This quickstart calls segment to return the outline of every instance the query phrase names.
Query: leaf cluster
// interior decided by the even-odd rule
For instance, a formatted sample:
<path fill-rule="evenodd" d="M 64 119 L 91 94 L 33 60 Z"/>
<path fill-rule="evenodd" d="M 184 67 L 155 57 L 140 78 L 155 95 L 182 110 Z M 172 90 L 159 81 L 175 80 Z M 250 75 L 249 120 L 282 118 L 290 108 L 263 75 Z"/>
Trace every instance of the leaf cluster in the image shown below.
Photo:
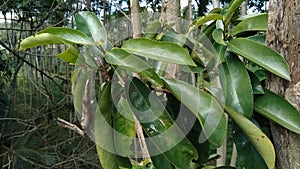
<path fill-rule="evenodd" d="M 65 44 L 70 48 L 57 57 L 77 66 L 72 75 L 72 91 L 75 109 L 83 121 L 82 126 L 95 141 L 100 161 L 103 167 L 111 169 L 116 168 L 211 168 L 206 163 L 214 158 L 212 148 L 221 146 L 227 136 L 233 136 L 233 141 L 237 146 L 239 167 L 251 168 L 254 160 L 262 168 L 274 168 L 275 160 L 275 151 L 272 143 L 266 134 L 261 130 L 256 118 L 257 113 L 295 132 L 300 134 L 300 123 L 299 112 L 287 101 L 263 87 L 264 72 L 270 72 L 286 80 L 290 80 L 288 65 L 281 55 L 264 44 L 265 34 L 267 27 L 267 14 L 262 14 L 239 17 L 236 12 L 243 0 L 234 0 L 222 9 L 215 9 L 206 15 L 195 20 L 186 34 L 176 33 L 171 27 L 155 22 L 146 29 L 145 37 L 127 40 L 119 47 L 113 47 L 108 40 L 105 28 L 94 14 L 89 12 L 79 12 L 76 16 L 77 30 L 66 28 L 51 27 L 43 30 L 21 42 L 20 50 L 48 44 Z M 136 140 L 146 140 L 147 152 L 152 156 L 138 164 L 145 150 L 137 150 Z M 176 64 L 182 77 L 174 77 L 166 69 L 171 64 Z M 142 128 L 145 138 L 137 138 L 139 124 Z M 233 125 L 227 124 L 226 115 L 233 121 Z M 95 94 L 97 90 L 101 91 L 99 96 Z M 251 155 L 247 150 L 251 149 Z"/>

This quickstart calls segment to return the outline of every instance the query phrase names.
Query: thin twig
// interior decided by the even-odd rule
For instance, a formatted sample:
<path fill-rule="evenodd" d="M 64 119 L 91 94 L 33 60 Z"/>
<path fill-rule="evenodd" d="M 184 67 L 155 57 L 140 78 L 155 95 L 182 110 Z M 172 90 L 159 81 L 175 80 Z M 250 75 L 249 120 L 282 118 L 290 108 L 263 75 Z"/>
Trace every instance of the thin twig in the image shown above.
<path fill-rule="evenodd" d="M 62 91 L 66 94 L 71 95 L 71 93 L 69 93 L 62 88 L 61 85 L 58 84 L 52 77 L 41 70 L 28 61 L 22 57 L 17 53 L 6 45 L 6 44 L 1 41 L 0 40 L 0 45 L 10 52 L 11 53 L 16 57 L 25 63 L 39 72 L 43 75 L 48 78 Z M 57 77 L 57 78 L 61 79 L 58 77 Z"/>
<path fill-rule="evenodd" d="M 69 122 L 65 120 L 58 117 L 57 120 L 57 124 L 62 127 L 67 128 L 76 132 L 82 136 L 85 136 L 85 132 L 76 125 Z"/>
<path fill-rule="evenodd" d="M 112 2 L 115 7 L 116 7 L 119 12 L 121 12 L 131 23 L 131 20 L 129 16 L 124 12 L 123 11 L 118 5 L 113 2 Z"/>
<path fill-rule="evenodd" d="M 9 149 L 9 148 L 5 146 L 1 146 L 12 154 L 18 157 L 24 161 L 29 163 L 33 165 L 41 168 L 50 169 L 50 167 L 43 165 L 37 163 L 19 154 L 14 152 L 14 151 Z"/>

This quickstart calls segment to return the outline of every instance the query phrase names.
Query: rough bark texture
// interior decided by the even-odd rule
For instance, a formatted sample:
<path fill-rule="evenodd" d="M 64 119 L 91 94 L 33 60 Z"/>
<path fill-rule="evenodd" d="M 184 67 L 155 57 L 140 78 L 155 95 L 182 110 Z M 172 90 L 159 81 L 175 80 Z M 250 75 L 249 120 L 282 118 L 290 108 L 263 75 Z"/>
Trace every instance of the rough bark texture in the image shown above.
<path fill-rule="evenodd" d="M 214 8 L 219 8 L 220 6 L 220 1 L 218 0 L 212 0 L 213 9 Z"/>
<path fill-rule="evenodd" d="M 130 0 L 130 6 L 131 20 L 132 34 L 133 38 L 136 38 L 141 37 L 142 33 L 141 21 L 139 9 L 140 8 L 139 4 L 139 0 Z M 144 134 L 143 135 L 143 130 L 141 125 L 134 115 L 134 119 L 136 132 L 138 139 L 139 142 L 138 142 L 134 149 L 139 150 L 140 148 L 140 152 L 138 154 L 139 158 L 140 158 L 143 160 L 150 157 L 147 147 Z M 138 77 L 138 74 L 134 74 L 134 75 Z"/>
<path fill-rule="evenodd" d="M 241 15 L 244 16 L 242 15 L 247 15 L 247 10 L 248 0 L 244 0 L 246 1 L 242 2 L 241 7 Z"/>
<path fill-rule="evenodd" d="M 269 26 L 267 36 L 267 44 L 272 48 L 279 52 L 288 62 L 291 73 L 291 81 L 289 82 L 273 75 L 268 75 L 266 83 L 267 88 L 284 97 L 300 111 L 300 39 L 300 0 L 271 0 L 269 6 Z M 271 127 L 274 144 L 277 155 L 276 168 L 281 169 L 300 169 L 300 135 L 287 130 L 277 125 L 272 123 Z"/>
<path fill-rule="evenodd" d="M 161 15 L 161 20 L 166 23 L 174 23 L 176 24 L 174 29 L 179 32 L 180 30 L 180 1 L 178 0 L 162 0 Z"/>
<path fill-rule="evenodd" d="M 91 0 L 87 0 L 86 2 L 86 6 L 89 11 L 91 11 Z"/>
<path fill-rule="evenodd" d="M 192 19 L 192 0 L 188 0 L 188 4 L 186 13 L 185 20 L 189 23 L 191 23 Z"/>
<path fill-rule="evenodd" d="M 180 27 L 181 23 L 180 16 L 180 1 L 178 0 L 162 0 L 161 14 L 161 18 L 160 18 L 163 23 L 171 24 L 175 24 L 173 28 L 176 32 L 180 32 Z M 179 66 L 175 64 L 168 64 L 166 72 L 172 77 L 179 77 Z"/>
<path fill-rule="evenodd" d="M 130 6 L 131 18 L 132 32 L 133 38 L 140 37 L 141 37 L 142 32 L 141 29 L 141 23 L 139 11 L 139 0 L 130 0 Z"/>

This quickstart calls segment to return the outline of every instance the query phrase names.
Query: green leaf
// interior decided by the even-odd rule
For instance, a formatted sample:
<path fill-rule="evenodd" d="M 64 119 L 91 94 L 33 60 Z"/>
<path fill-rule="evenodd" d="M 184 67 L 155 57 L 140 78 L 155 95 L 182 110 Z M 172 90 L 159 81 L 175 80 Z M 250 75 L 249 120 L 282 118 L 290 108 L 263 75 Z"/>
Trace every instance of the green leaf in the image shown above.
<path fill-rule="evenodd" d="M 221 64 L 221 63 L 225 62 L 225 55 L 227 47 L 226 45 L 225 47 L 225 45 L 214 42 L 213 45 L 213 46 L 217 53 L 217 63 L 218 61 L 217 65 Z"/>
<path fill-rule="evenodd" d="M 98 156 L 100 162 L 102 167 L 105 169 L 119 169 L 118 160 L 117 162 L 117 157 L 113 154 L 107 151 L 100 146 L 96 145 L 96 148 Z"/>
<path fill-rule="evenodd" d="M 62 39 L 59 37 L 52 34 L 46 33 L 42 33 L 44 34 L 39 34 L 32 36 L 28 37 L 25 39 L 21 41 L 19 50 L 25 50 L 29 48 L 32 48 L 38 46 L 46 45 L 51 44 L 60 44 L 64 43 L 63 39 Z"/>
<path fill-rule="evenodd" d="M 171 91 L 172 94 L 193 112 L 199 120 L 200 124 L 204 131 L 205 136 L 207 137 L 209 142 L 214 145 L 219 146 L 222 144 L 226 136 L 227 127 L 225 118 L 222 107 L 219 104 L 214 98 L 214 97 L 203 91 L 196 88 L 189 84 L 179 80 L 171 79 L 167 78 L 163 78 L 167 85 L 167 89 Z M 203 142 L 206 140 L 202 140 Z"/>
<path fill-rule="evenodd" d="M 59 27 L 49 27 L 37 33 L 38 34 L 42 34 L 46 33 L 57 36 L 58 37 L 62 40 L 68 42 L 70 42 L 78 44 L 91 45 L 95 45 L 95 44 L 90 37 L 89 37 L 85 34 L 80 31 L 69 28 Z"/>
<path fill-rule="evenodd" d="M 226 45 L 223 39 L 224 39 L 223 30 L 219 28 L 215 29 L 212 33 L 212 36 L 216 43 L 217 42 L 219 44 L 226 46 Z"/>
<path fill-rule="evenodd" d="M 199 18 L 195 21 L 194 21 L 193 25 L 196 27 L 198 27 L 209 21 L 218 20 L 222 20 L 223 18 L 224 17 L 220 14 L 214 13 L 210 13 L 206 15 Z"/>
<path fill-rule="evenodd" d="M 259 113 L 269 119 L 290 130 L 296 133 L 300 134 L 300 115 L 299 111 L 286 100 L 272 92 L 266 89 L 265 90 L 265 94 L 260 96 L 255 97 L 255 105 L 254 109 Z"/>
<path fill-rule="evenodd" d="M 76 65 L 80 66 L 81 67 L 88 67 L 89 69 L 97 71 L 99 67 L 99 63 L 97 63 L 97 59 L 95 59 L 95 55 L 90 52 L 81 52 L 78 56 L 76 63 Z M 87 48 L 91 50 L 90 46 Z"/>
<path fill-rule="evenodd" d="M 147 143 L 147 147 L 149 151 L 149 153 L 151 156 L 151 160 L 154 167 L 158 169 L 162 168 L 163 169 L 172 169 L 173 166 L 169 161 L 163 154 L 154 155 L 152 154 L 156 154 L 158 153 L 155 153 L 159 151 L 152 142 L 148 141 Z"/>
<path fill-rule="evenodd" d="M 253 14 L 249 14 L 241 16 L 235 19 L 235 20 L 239 21 L 243 21 L 243 20 L 247 19 L 261 15 L 263 14 L 260 13 L 257 13 Z"/>
<path fill-rule="evenodd" d="M 243 131 L 248 137 L 253 145 L 264 160 L 269 169 L 273 169 L 275 165 L 275 151 L 272 143 L 266 135 L 254 124 L 248 119 L 232 109 L 226 106 L 225 109 L 228 114 Z"/>
<path fill-rule="evenodd" d="M 225 27 L 227 27 L 230 22 L 231 19 L 234 13 L 240 6 L 244 0 L 233 0 L 229 5 L 229 7 L 226 12 L 223 20 L 225 24 Z"/>
<path fill-rule="evenodd" d="M 176 124 L 180 127 L 182 131 L 186 131 L 188 127 L 186 126 L 191 126 L 191 124 L 193 124 L 192 129 L 188 131 L 187 136 L 188 140 L 192 143 L 197 150 L 199 155 L 199 158 L 195 161 L 194 162 L 202 166 L 208 160 L 210 153 L 210 149 L 211 147 L 208 141 L 203 142 L 205 143 L 200 143 L 199 140 L 199 136 L 202 130 L 200 123 L 199 124 L 199 121 L 192 122 L 195 120 L 196 116 L 173 95 L 170 93 L 168 94 L 167 95 L 167 101 L 166 108 L 169 113 L 173 118 L 174 119 L 176 119 Z"/>
<path fill-rule="evenodd" d="M 250 71 L 248 71 L 249 76 L 250 76 L 252 88 L 253 88 L 253 94 L 264 94 L 264 90 L 260 80 L 259 79 L 256 74 L 255 74 Z"/>
<path fill-rule="evenodd" d="M 106 44 L 107 40 L 107 33 L 105 28 L 99 20 L 97 16 L 92 12 L 84 11 L 80 11 L 82 12 L 79 12 L 75 15 L 76 25 L 78 29 L 79 30 L 83 32 L 87 35 L 93 38 L 94 42 L 97 44 Z"/>
<path fill-rule="evenodd" d="M 132 142 L 136 135 L 134 119 L 133 117 L 133 113 L 131 110 L 129 105 L 126 100 L 122 97 L 119 102 L 118 105 L 118 112 L 116 112 L 114 119 L 114 123 L 113 123 L 115 131 L 114 132 L 114 140 L 116 152 L 120 155 L 125 157 L 128 156 L 133 155 L 133 151 L 131 149 Z"/>
<path fill-rule="evenodd" d="M 164 32 L 163 36 L 161 40 L 167 42 L 172 42 L 180 46 L 184 46 L 184 45 L 186 42 L 186 37 L 182 34 L 180 34 L 176 32 L 173 30 L 169 30 L 165 32 Z"/>
<path fill-rule="evenodd" d="M 253 98 L 252 89 L 250 78 L 246 69 L 244 65 L 237 56 L 231 53 L 227 52 L 225 56 L 226 60 L 223 64 L 223 66 L 218 70 L 223 71 L 224 71 L 224 76 L 220 76 L 222 87 L 223 91 L 224 89 L 224 94 L 226 98 L 226 106 L 228 106 L 232 108 L 237 112 L 248 118 L 252 117 L 254 100 Z"/>
<path fill-rule="evenodd" d="M 260 169 L 267 169 L 267 167 L 264 161 L 258 152 L 252 144 L 248 138 L 242 131 L 239 127 L 237 127 L 236 125 L 235 130 L 233 133 L 235 143 L 238 155 L 237 158 L 236 166 L 239 168 L 240 168 L 252 169 L 257 168 L 258 165 Z"/>
<path fill-rule="evenodd" d="M 227 166 L 222 166 L 214 168 L 215 169 L 237 169 L 235 167 Z"/>
<path fill-rule="evenodd" d="M 81 114 L 82 110 L 82 101 L 85 93 L 86 87 L 86 85 L 88 81 L 94 72 L 86 69 L 82 67 L 80 67 L 76 69 L 72 72 L 71 82 L 72 84 L 72 91 L 74 107 L 76 111 L 77 112 Z"/>
<path fill-rule="evenodd" d="M 71 63 L 76 63 L 76 61 L 80 52 L 77 48 L 71 45 L 67 45 L 68 47 L 68 49 L 64 52 L 56 55 L 56 57 L 62 59 L 64 61 Z"/>
<path fill-rule="evenodd" d="M 239 33 L 247 31 L 267 31 L 268 25 L 268 14 L 266 13 L 262 14 L 261 14 L 254 17 L 248 18 L 239 23 L 238 25 L 233 28 L 231 33 L 233 37 Z"/>
<path fill-rule="evenodd" d="M 102 91 L 99 100 L 98 106 L 95 113 L 94 124 L 94 135 L 97 153 L 102 167 L 105 169 L 119 169 L 119 166 L 128 167 L 128 165 L 130 166 L 128 158 L 124 158 L 117 155 L 116 154 L 114 145 L 113 130 L 112 125 L 113 121 L 112 117 L 113 107 L 111 93 L 111 83 L 107 83 L 103 86 Z"/>
<path fill-rule="evenodd" d="M 154 39 L 157 34 L 161 32 L 161 23 L 158 21 L 154 21 L 151 23 L 147 23 L 147 26 L 145 30 L 144 37 L 150 39 Z"/>
<path fill-rule="evenodd" d="M 122 47 L 123 50 L 125 50 L 130 53 L 148 58 L 154 59 L 160 61 L 170 63 L 180 64 L 187 65 L 196 66 L 196 65 L 187 51 L 183 48 L 173 43 L 167 42 L 157 41 L 141 38 L 135 38 L 137 39 L 132 39 L 125 41 Z"/>
<path fill-rule="evenodd" d="M 106 61 L 111 64 L 120 66 L 131 71 L 135 72 L 139 74 L 150 82 L 155 86 L 163 86 L 163 82 L 152 68 L 145 62 L 141 59 L 129 53 L 124 50 L 117 48 L 113 48 L 113 49 L 106 52 L 105 59 Z"/>
<path fill-rule="evenodd" d="M 266 45 L 266 35 L 257 35 L 253 36 L 247 37 L 252 40 L 260 43 L 264 45 Z"/>
<path fill-rule="evenodd" d="M 162 155 L 158 155 L 154 156 L 151 156 L 151 159 L 154 166 L 158 169 L 172 169 L 171 166 L 171 165 L 167 159 Z"/>
<path fill-rule="evenodd" d="M 233 52 L 253 62 L 267 70 L 287 80 L 290 80 L 290 74 L 287 62 L 285 60 L 282 56 L 272 49 L 259 43 L 249 39 L 243 38 L 235 38 L 237 39 L 232 39 L 228 44 L 228 48 Z"/>
<path fill-rule="evenodd" d="M 174 165 L 179 168 L 189 168 L 193 169 L 197 166 L 191 161 L 198 159 L 198 155 L 197 151 L 174 122 L 171 117 L 155 94 L 150 91 L 138 78 L 134 78 L 131 80 L 126 82 L 126 88 L 125 93 L 127 100 L 131 100 L 129 103 L 132 109 L 147 135 L 149 140 L 155 145 L 155 149 L 153 149 L 148 145 L 149 152 L 156 153 L 152 151 L 158 150 L 157 154 L 162 154 Z"/>

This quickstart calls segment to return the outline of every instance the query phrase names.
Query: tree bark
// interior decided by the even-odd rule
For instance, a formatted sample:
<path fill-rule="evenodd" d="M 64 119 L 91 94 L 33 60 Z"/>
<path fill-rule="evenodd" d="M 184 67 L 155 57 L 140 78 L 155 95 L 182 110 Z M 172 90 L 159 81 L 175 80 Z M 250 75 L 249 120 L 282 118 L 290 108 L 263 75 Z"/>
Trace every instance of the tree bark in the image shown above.
<path fill-rule="evenodd" d="M 141 37 L 142 32 L 141 29 L 142 29 L 141 27 L 141 23 L 139 9 L 140 8 L 139 5 L 139 0 L 130 0 L 130 6 L 131 18 L 132 34 L 133 38 Z"/>
<path fill-rule="evenodd" d="M 300 0 L 271 0 L 269 3 L 269 18 L 267 38 L 267 45 L 279 52 L 287 61 L 289 65 L 291 73 L 291 81 L 289 82 L 271 74 L 267 76 L 266 84 L 267 88 L 284 97 L 300 111 L 300 39 Z M 274 144 L 277 156 L 276 163 L 276 168 L 281 169 L 300 169 L 300 135 L 287 130 L 284 128 L 272 123 L 271 128 Z"/>
<path fill-rule="evenodd" d="M 186 19 L 188 23 L 191 23 L 192 19 L 192 0 L 188 0 L 188 6 L 187 7 L 185 19 Z"/>
<path fill-rule="evenodd" d="M 213 9 L 214 8 L 219 8 L 220 6 L 220 1 L 218 0 L 212 0 Z"/>
<path fill-rule="evenodd" d="M 242 2 L 241 7 L 241 14 L 242 16 L 247 15 L 247 10 L 248 0 L 244 0 L 246 1 Z"/>
<path fill-rule="evenodd" d="M 180 32 L 180 27 L 181 23 L 180 16 L 180 0 L 162 0 L 161 14 L 161 18 L 162 23 L 173 24 L 175 24 L 173 28 L 176 32 Z M 168 73 L 170 77 L 178 77 L 180 76 L 179 71 L 179 66 L 175 64 L 168 64 L 166 72 Z"/>
<path fill-rule="evenodd" d="M 175 23 L 175 28 L 174 26 L 175 31 L 180 32 L 180 17 L 179 19 L 180 15 L 180 1 L 178 0 L 162 0 L 161 15 L 161 20 L 165 23 Z"/>
<path fill-rule="evenodd" d="M 87 10 L 90 11 L 91 11 L 91 0 L 87 0 L 86 2 Z"/>

